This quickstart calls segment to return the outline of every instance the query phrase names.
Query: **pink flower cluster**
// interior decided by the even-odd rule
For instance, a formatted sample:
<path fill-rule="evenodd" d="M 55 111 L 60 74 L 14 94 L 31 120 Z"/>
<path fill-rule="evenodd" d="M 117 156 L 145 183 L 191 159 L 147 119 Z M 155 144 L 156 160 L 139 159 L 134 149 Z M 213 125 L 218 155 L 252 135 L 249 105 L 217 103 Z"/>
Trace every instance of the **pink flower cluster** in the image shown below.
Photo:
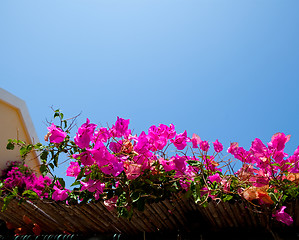
<path fill-rule="evenodd" d="M 199 169 L 191 166 L 186 162 L 189 160 L 195 160 L 199 161 L 199 159 L 192 157 L 176 155 L 168 159 L 158 154 L 170 145 L 173 145 L 176 149 L 181 151 L 186 148 L 188 142 L 192 142 L 194 148 L 199 148 L 206 153 L 209 149 L 209 145 L 207 141 L 201 141 L 197 135 L 191 139 L 187 136 L 187 132 L 180 133 L 176 133 L 173 123 L 169 126 L 162 124 L 158 126 L 153 125 L 148 129 L 148 133 L 143 132 L 138 136 L 132 136 L 129 127 L 130 120 L 117 117 L 117 121 L 110 129 L 101 127 L 98 130 L 96 125 L 90 122 L 89 118 L 78 130 L 74 141 L 80 150 L 80 152 L 71 156 L 77 161 L 72 161 L 67 170 L 67 176 L 78 177 L 82 167 L 86 167 L 96 165 L 102 173 L 116 177 L 123 171 L 126 175 L 127 179 L 132 180 L 137 178 L 145 172 L 149 170 L 154 171 L 154 163 L 158 162 L 162 165 L 165 171 L 176 171 L 175 177 L 179 179 L 182 186 L 187 190 L 190 184 Z M 98 181 L 91 179 L 85 182 L 81 182 L 82 186 L 81 190 L 87 190 L 95 193 L 98 199 L 98 193 L 103 193 L 104 184 L 94 190 L 95 185 L 100 186 Z M 221 170 L 214 165 L 213 157 L 206 159 L 206 165 L 213 171 Z M 223 151 L 223 145 L 216 140 L 214 143 L 214 148 L 217 153 Z"/>
<path fill-rule="evenodd" d="M 168 125 L 151 126 L 147 133 L 143 131 L 139 136 L 133 135 L 129 127 L 130 120 L 117 117 L 115 124 L 110 128 L 99 128 L 88 119 L 78 130 L 74 139 L 78 151 L 70 156 L 75 160 L 70 163 L 66 175 L 77 178 L 82 172 L 82 168 L 86 169 L 83 174 L 86 178 L 80 181 L 81 185 L 81 191 L 86 191 L 94 193 L 95 199 L 99 199 L 107 187 L 103 181 L 95 177 L 91 177 L 91 168 L 96 166 L 101 173 L 116 180 L 123 173 L 128 180 L 134 180 L 146 173 L 157 174 L 161 169 L 156 166 L 161 166 L 165 173 L 173 173 L 174 179 L 178 180 L 182 189 L 186 190 L 190 189 L 191 182 L 197 177 L 200 171 L 205 171 L 208 175 L 205 180 L 207 184 L 217 186 L 225 192 L 230 192 L 230 182 L 229 177 L 224 175 L 216 159 L 223 150 L 223 145 L 217 140 L 213 142 L 214 155 L 207 155 L 211 147 L 208 141 L 202 139 L 196 134 L 189 138 L 186 131 L 182 133 L 177 133 L 173 124 Z M 274 204 L 267 191 L 270 187 L 270 181 L 274 179 L 282 180 L 286 177 L 285 173 L 299 174 L 299 146 L 295 151 L 293 155 L 289 156 L 284 151 L 285 145 L 291 137 L 282 133 L 276 133 L 272 138 L 270 142 L 266 145 L 256 137 L 248 151 L 234 143 L 226 151 L 242 162 L 242 166 L 236 173 L 237 179 L 248 187 L 238 189 L 239 194 L 249 201 L 256 200 L 261 204 Z M 53 124 L 48 129 L 50 142 L 60 144 L 65 140 L 67 134 Z M 285 212 L 283 207 L 273 215 L 278 220 L 290 225 L 291 217 Z M 57 194 L 53 194 L 53 198 L 60 200 L 67 198 L 67 191 L 56 187 Z M 166 157 L 165 150 L 171 146 L 177 150 L 176 154 L 170 157 Z M 210 187 L 205 186 L 201 188 L 201 195 L 207 194 L 212 198 Z M 201 155 L 192 154 L 189 157 L 186 153 L 189 148 L 192 153 L 197 149 Z M 196 164 L 189 164 L 189 162 L 200 162 L 205 167 L 200 169 Z M 110 200 L 105 200 L 110 207 Z"/>
<path fill-rule="evenodd" d="M 262 189 L 269 189 L 269 184 L 271 180 L 280 180 L 287 179 L 292 181 L 296 180 L 296 177 L 291 178 L 299 173 L 299 146 L 291 156 L 284 152 L 285 144 L 290 140 L 290 135 L 286 135 L 283 133 L 277 133 L 272 136 L 271 140 L 266 146 L 260 139 L 256 138 L 248 151 L 241 147 L 239 147 L 237 143 L 232 143 L 227 152 L 231 154 L 237 159 L 243 162 L 242 166 L 236 173 L 239 179 L 244 181 L 254 186 L 244 190 L 244 196 L 246 200 L 257 199 L 260 203 L 269 204 L 274 204 L 267 192 Z M 280 210 L 279 210 L 273 215 L 277 220 L 289 225 L 293 222 L 292 218 L 286 213 L 284 211 L 286 207 L 282 206 Z M 288 173 L 288 178 L 284 175 Z"/>
<path fill-rule="evenodd" d="M 4 179 L 4 187 L 7 189 L 12 189 L 16 187 L 18 187 L 19 190 L 23 191 L 27 190 L 31 190 L 37 193 L 37 195 L 41 198 L 48 198 L 48 193 L 44 191 L 46 187 L 50 185 L 52 181 L 49 177 L 45 176 L 45 177 L 41 176 L 37 177 L 33 172 L 29 171 L 29 169 L 25 164 L 24 166 L 25 170 L 21 171 L 19 167 L 20 163 L 13 163 L 13 164 L 10 170 L 8 170 L 4 176 L 2 176 Z"/>

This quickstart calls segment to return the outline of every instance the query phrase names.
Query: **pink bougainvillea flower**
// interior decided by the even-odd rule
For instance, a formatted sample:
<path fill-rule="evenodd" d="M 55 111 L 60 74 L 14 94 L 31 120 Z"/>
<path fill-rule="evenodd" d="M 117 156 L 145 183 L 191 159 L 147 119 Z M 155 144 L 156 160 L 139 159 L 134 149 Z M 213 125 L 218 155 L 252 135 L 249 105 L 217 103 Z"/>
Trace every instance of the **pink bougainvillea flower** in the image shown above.
<path fill-rule="evenodd" d="M 109 159 L 106 160 L 106 164 L 101 166 L 101 168 L 102 172 L 108 175 L 110 174 L 116 177 L 117 176 L 124 170 L 124 165 L 122 161 L 119 161 L 119 159 L 113 155 L 110 155 Z M 104 163 L 105 161 L 101 162 Z"/>
<path fill-rule="evenodd" d="M 59 128 L 57 128 L 52 122 L 52 125 L 46 129 L 50 130 L 49 131 L 49 139 L 51 143 L 59 143 L 63 142 L 65 138 L 67 135 L 67 133 L 66 133 Z"/>
<path fill-rule="evenodd" d="M 191 139 L 191 140 L 193 147 L 194 148 L 198 148 L 198 146 L 202 140 L 201 139 L 198 135 L 194 133 Z"/>
<path fill-rule="evenodd" d="M 270 142 L 268 144 L 269 149 L 271 149 L 273 151 L 283 151 L 285 147 L 286 142 L 288 142 L 291 136 L 290 135 L 286 135 L 283 133 L 277 133 L 273 135 Z"/>
<path fill-rule="evenodd" d="M 157 138 L 158 140 L 160 136 L 168 135 L 167 134 L 167 129 L 168 127 L 166 125 L 162 124 L 160 124 L 159 127 L 158 127 L 154 125 L 151 126 L 148 130 L 148 135 L 152 138 L 156 140 Z"/>
<path fill-rule="evenodd" d="M 91 192 L 95 192 L 95 199 L 97 200 L 99 199 L 99 195 L 102 194 L 105 188 L 105 183 L 102 183 L 98 180 L 89 179 L 87 182 L 80 181 L 81 185 L 82 183 L 81 191 L 87 190 L 87 191 Z"/>
<path fill-rule="evenodd" d="M 170 139 L 174 138 L 176 135 L 175 126 L 172 124 L 171 123 L 168 129 L 168 134 L 167 138 Z"/>
<path fill-rule="evenodd" d="M 121 140 L 117 142 L 112 142 L 109 144 L 109 148 L 112 152 L 117 153 L 119 153 L 121 150 L 122 146 L 122 142 Z"/>
<path fill-rule="evenodd" d="M 208 142 L 206 141 L 201 141 L 200 144 L 200 149 L 203 151 L 207 152 L 209 150 L 209 146 L 210 147 Z"/>
<path fill-rule="evenodd" d="M 115 196 L 109 199 L 105 200 L 104 199 L 104 204 L 109 211 L 111 211 L 116 207 L 117 199 L 118 201 L 118 196 Z"/>
<path fill-rule="evenodd" d="M 148 152 L 150 145 L 149 141 L 149 137 L 146 135 L 144 131 L 142 131 L 142 132 L 139 136 L 136 141 L 137 141 L 137 143 L 134 147 L 134 151 L 140 154 L 146 154 L 144 153 Z"/>
<path fill-rule="evenodd" d="M 127 137 L 131 134 L 131 130 L 127 128 L 129 127 L 128 126 L 130 121 L 130 119 L 125 119 L 117 117 L 117 122 L 116 120 L 115 126 L 114 124 L 110 130 L 110 134 L 114 137 L 118 137 L 119 138 L 125 136 L 123 137 Z"/>
<path fill-rule="evenodd" d="M 222 178 L 221 183 L 223 187 L 223 191 L 226 193 L 230 193 L 231 180 L 223 179 Z"/>
<path fill-rule="evenodd" d="M 271 154 L 270 153 L 268 150 L 268 148 L 264 145 L 260 139 L 256 138 L 252 143 L 250 150 L 255 156 L 255 157 L 260 158 L 269 158 Z"/>
<path fill-rule="evenodd" d="M 243 162 L 248 163 L 252 163 L 255 158 L 256 158 L 252 153 L 252 151 L 247 151 L 243 148 L 238 146 L 240 145 L 236 142 L 232 142 L 234 143 L 231 143 L 229 148 L 228 148 L 227 152 L 231 154 L 237 159 L 238 159 Z"/>
<path fill-rule="evenodd" d="M 220 152 L 223 150 L 223 146 L 218 140 L 218 139 L 214 142 L 213 143 L 213 144 L 215 152 L 219 153 Z"/>
<path fill-rule="evenodd" d="M 208 170 L 209 170 L 213 172 L 218 171 L 222 172 L 222 169 L 220 168 L 216 168 L 219 166 L 219 162 L 218 164 L 215 160 L 214 162 L 215 157 L 213 156 L 208 156 L 204 155 L 203 158 L 205 165 L 207 169 Z"/>
<path fill-rule="evenodd" d="M 233 155 L 235 155 L 236 152 L 239 147 L 239 144 L 236 142 L 232 142 L 234 143 L 231 143 L 229 148 L 228 148 L 227 152 Z"/>
<path fill-rule="evenodd" d="M 93 158 L 103 173 L 108 175 L 111 174 L 114 176 L 118 176 L 123 170 L 123 162 L 115 156 L 109 152 L 105 145 L 101 142 L 98 142 L 91 151 Z"/>
<path fill-rule="evenodd" d="M 111 137 L 109 132 L 106 128 L 102 127 L 99 130 L 95 131 L 94 136 L 92 140 L 94 142 L 100 141 L 103 142 L 107 142 L 110 137 Z"/>
<path fill-rule="evenodd" d="M 176 133 L 174 129 L 174 125 L 171 124 L 169 127 L 167 125 L 161 124 L 157 127 L 154 125 L 149 128 L 148 133 L 148 137 L 151 144 L 150 150 L 151 149 L 153 151 L 161 150 L 166 146 L 169 139 L 173 138 L 176 134 Z"/>
<path fill-rule="evenodd" d="M 72 157 L 76 159 L 81 161 L 81 163 L 85 166 L 89 166 L 94 164 L 94 159 L 92 158 L 91 151 L 85 151 L 79 154 L 73 154 L 73 156 Z"/>
<path fill-rule="evenodd" d="M 190 138 L 187 137 L 187 134 L 186 129 L 183 133 L 179 134 L 176 135 L 175 138 L 170 140 L 178 150 L 182 150 L 187 146 L 187 142 L 191 141 Z"/>
<path fill-rule="evenodd" d="M 222 179 L 221 178 L 219 174 L 220 173 L 215 173 L 217 174 L 211 175 L 208 177 L 211 182 L 214 183 L 212 182 L 217 182 L 217 183 L 221 182 Z"/>
<path fill-rule="evenodd" d="M 189 160 L 184 156 L 179 156 L 177 153 L 177 155 L 171 158 L 171 159 L 174 163 L 176 168 L 175 170 L 181 172 L 179 173 L 183 173 L 185 172 L 187 167 L 186 164 L 186 160 Z"/>
<path fill-rule="evenodd" d="M 124 164 L 124 168 L 126 175 L 129 180 L 135 179 L 140 176 L 142 169 L 140 164 L 136 164 L 127 162 L 127 163 Z"/>
<path fill-rule="evenodd" d="M 293 221 L 292 217 L 288 214 L 283 211 L 286 209 L 286 206 L 282 206 L 279 210 L 277 210 L 275 214 L 274 214 L 271 216 L 277 218 L 275 219 L 282 222 L 289 226 L 293 223 Z"/>
<path fill-rule="evenodd" d="M 56 186 L 54 186 L 53 189 L 55 190 L 52 195 L 52 199 L 56 201 L 65 201 L 63 200 L 67 199 L 69 190 L 66 189 L 62 190 L 60 189 Z"/>
<path fill-rule="evenodd" d="M 167 160 L 163 159 L 165 158 L 161 158 L 160 157 L 159 162 L 163 167 L 165 171 L 170 171 L 175 170 L 175 166 L 176 167 L 173 161 L 173 159 Z"/>
<path fill-rule="evenodd" d="M 77 177 L 79 174 L 81 170 L 79 165 L 78 162 L 70 162 L 70 164 L 66 171 L 66 176 Z"/>
<path fill-rule="evenodd" d="M 94 131 L 97 125 L 95 124 L 91 124 L 89 119 L 87 117 L 86 123 L 82 124 L 80 128 L 79 128 L 75 138 L 74 137 L 74 141 L 78 147 L 82 149 L 90 147 L 89 146 L 90 141 L 94 138 L 93 137 Z"/>
<path fill-rule="evenodd" d="M 147 153 L 142 154 L 135 156 L 134 155 L 133 162 L 134 163 L 141 165 L 141 169 L 142 171 L 146 169 L 150 169 L 151 165 L 151 163 L 154 159 L 155 157 L 151 152 L 147 152 Z"/>

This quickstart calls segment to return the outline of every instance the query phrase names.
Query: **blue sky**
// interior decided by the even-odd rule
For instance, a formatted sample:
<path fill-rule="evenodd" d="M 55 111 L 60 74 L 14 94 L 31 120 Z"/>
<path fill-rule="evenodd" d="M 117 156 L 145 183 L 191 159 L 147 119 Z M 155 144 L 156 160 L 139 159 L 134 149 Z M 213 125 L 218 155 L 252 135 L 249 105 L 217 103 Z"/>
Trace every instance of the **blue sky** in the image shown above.
<path fill-rule="evenodd" d="M 178 132 L 186 130 L 189 136 L 196 132 L 201 138 L 211 142 L 217 139 L 227 148 L 230 142 L 238 142 L 247 149 L 256 136 L 266 143 L 275 132 L 282 132 L 293 135 L 287 146 L 287 152 L 292 154 L 299 143 L 299 134 L 298 130 L 299 116 L 298 110 L 299 104 L 298 90 L 299 74 L 299 1 L 295 0 L 282 1 L 278 0 L 205 0 L 188 1 L 168 0 L 138 0 L 114 1 L 91 0 L 15 1 L 0 1 L 0 87 L 25 100 L 40 140 L 47 132 L 45 122 L 52 117 L 51 106 L 61 109 L 68 118 L 82 112 L 77 124 L 83 123 L 87 117 L 94 123 L 105 125 L 114 123 L 117 116 L 131 119 L 131 126 L 137 134 L 154 124 L 174 124 Z"/>

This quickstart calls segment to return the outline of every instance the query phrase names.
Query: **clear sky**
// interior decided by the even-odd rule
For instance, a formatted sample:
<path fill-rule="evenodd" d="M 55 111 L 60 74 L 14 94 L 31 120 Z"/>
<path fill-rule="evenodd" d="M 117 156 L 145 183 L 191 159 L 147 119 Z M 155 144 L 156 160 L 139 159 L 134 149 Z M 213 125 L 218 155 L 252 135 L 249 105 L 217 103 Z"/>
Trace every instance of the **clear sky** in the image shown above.
<path fill-rule="evenodd" d="M 77 124 L 83 123 L 87 117 L 94 123 L 105 125 L 114 123 L 117 116 L 131 119 L 131 126 L 137 134 L 154 124 L 174 124 L 178 133 L 187 130 L 189 138 L 195 132 L 204 140 L 215 141 L 217 137 L 226 149 L 231 142 L 238 142 L 247 149 L 256 137 L 267 143 L 275 132 L 282 132 L 292 135 L 286 151 L 291 154 L 299 144 L 299 13 L 299 0 L 293 0 L 183 0 L 54 0 L 48 1 L 30 0 L 10 1 L 0 1 L 0 87 L 25 100 L 41 142 L 46 132 L 46 119 L 51 119 L 52 115 L 51 106 L 61 109 L 68 118 L 82 112 Z"/>

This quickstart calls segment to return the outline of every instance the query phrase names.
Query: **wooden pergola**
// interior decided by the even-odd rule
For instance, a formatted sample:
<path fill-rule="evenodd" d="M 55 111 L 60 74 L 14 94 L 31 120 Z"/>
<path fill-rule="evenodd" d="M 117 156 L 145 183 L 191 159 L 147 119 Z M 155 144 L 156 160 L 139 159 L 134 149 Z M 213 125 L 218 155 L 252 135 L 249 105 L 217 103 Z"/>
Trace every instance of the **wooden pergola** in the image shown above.
<path fill-rule="evenodd" d="M 299 201 L 288 203 L 289 212 L 293 217 L 294 221 L 293 226 L 289 227 L 271 218 L 271 213 L 265 210 L 261 213 L 261 208 L 246 201 L 224 202 L 218 202 L 212 199 L 206 208 L 196 203 L 191 199 L 186 199 L 183 197 L 175 196 L 173 199 L 147 205 L 144 212 L 135 210 L 131 220 L 119 217 L 116 211 L 109 211 L 101 201 L 94 203 L 70 205 L 62 203 L 46 200 L 27 201 L 20 204 L 15 200 L 9 203 L 7 210 L 0 214 L 1 219 L 17 227 L 27 228 L 29 235 L 32 229 L 23 220 L 24 214 L 40 226 L 43 234 L 60 234 L 64 233 L 85 235 L 96 234 L 121 234 L 133 237 L 144 233 L 151 234 L 166 232 L 171 233 L 181 232 L 188 233 L 193 233 L 212 232 L 216 233 L 238 231 L 261 231 L 268 232 L 275 236 L 278 231 L 292 231 L 298 229 L 299 225 Z M 1 201 L 0 206 L 4 203 Z"/>

